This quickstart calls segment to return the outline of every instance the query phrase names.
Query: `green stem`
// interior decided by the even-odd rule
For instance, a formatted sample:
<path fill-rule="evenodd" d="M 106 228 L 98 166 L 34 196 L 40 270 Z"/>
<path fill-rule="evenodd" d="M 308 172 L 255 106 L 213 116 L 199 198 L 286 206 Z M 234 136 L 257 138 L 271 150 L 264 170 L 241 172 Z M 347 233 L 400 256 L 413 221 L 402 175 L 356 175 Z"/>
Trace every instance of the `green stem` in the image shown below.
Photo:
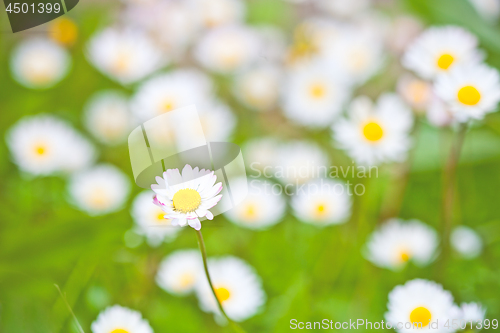
<path fill-rule="evenodd" d="M 213 286 L 211 278 L 208 270 L 206 250 L 202 234 L 200 230 L 196 230 L 197 237 L 200 250 L 203 260 L 205 274 L 208 281 L 210 287 L 217 303 L 220 311 L 230 325 L 234 330 L 235 332 L 240 333 L 246 333 L 240 326 L 230 319 L 224 310 L 222 305 L 220 301 L 217 296 L 215 289 Z"/>

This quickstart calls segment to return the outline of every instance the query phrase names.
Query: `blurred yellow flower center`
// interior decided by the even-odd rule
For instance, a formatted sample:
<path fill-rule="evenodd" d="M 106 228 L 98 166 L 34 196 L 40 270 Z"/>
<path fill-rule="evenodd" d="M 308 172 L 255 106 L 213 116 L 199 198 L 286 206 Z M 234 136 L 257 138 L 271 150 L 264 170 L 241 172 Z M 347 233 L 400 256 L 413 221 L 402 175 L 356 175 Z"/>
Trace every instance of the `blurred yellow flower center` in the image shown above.
<path fill-rule="evenodd" d="M 251 204 L 248 204 L 244 212 L 244 216 L 250 219 L 254 218 L 256 215 L 256 210 L 255 205 Z"/>
<path fill-rule="evenodd" d="M 423 307 L 417 307 L 411 312 L 410 317 L 410 322 L 413 323 L 421 323 L 423 327 L 427 326 L 430 322 L 432 316 L 430 312 L 427 308 Z"/>
<path fill-rule="evenodd" d="M 230 297 L 230 293 L 226 288 L 222 287 L 218 288 L 216 288 L 215 291 L 217 298 L 220 302 L 223 302 L 229 299 Z"/>
<path fill-rule="evenodd" d="M 481 96 L 479 92 L 475 87 L 471 86 L 465 86 L 460 89 L 458 93 L 458 98 L 461 103 L 471 106 L 476 105 L 480 100 Z"/>
<path fill-rule="evenodd" d="M 78 29 L 76 24 L 70 19 L 66 18 L 60 18 L 51 22 L 50 27 L 50 37 L 57 42 L 61 44 L 68 45 L 72 45 L 76 41 L 78 33 Z"/>
<path fill-rule="evenodd" d="M 118 328 L 120 329 L 115 329 L 109 333 L 128 333 L 130 332 L 124 329 Z"/>
<path fill-rule="evenodd" d="M 201 203 L 201 196 L 196 190 L 192 189 L 181 189 L 174 194 L 173 201 L 173 205 L 175 210 L 183 213 L 187 213 L 195 211 L 199 207 Z"/>
<path fill-rule="evenodd" d="M 454 57 L 452 55 L 448 54 L 442 54 L 438 59 L 437 64 L 439 68 L 444 70 L 448 69 L 453 62 L 454 61 Z"/>
<path fill-rule="evenodd" d="M 175 104 L 173 100 L 167 100 L 163 103 L 162 107 L 162 111 L 165 112 L 167 112 L 173 110 L 175 106 Z"/>
<path fill-rule="evenodd" d="M 113 69 L 115 73 L 120 74 L 121 74 L 127 71 L 129 67 L 130 63 L 130 57 L 127 55 L 129 54 L 121 54 L 116 61 L 116 62 Z"/>
<path fill-rule="evenodd" d="M 41 145 L 37 146 L 36 145 L 35 150 L 34 148 L 36 154 L 40 156 L 44 155 L 46 152 L 47 151 L 45 147 Z"/>
<path fill-rule="evenodd" d="M 100 189 L 95 189 L 90 199 L 90 203 L 93 207 L 98 209 L 102 209 L 107 207 L 109 202 L 109 199 L 105 192 Z"/>
<path fill-rule="evenodd" d="M 381 126 L 375 122 L 368 122 L 363 128 L 363 134 L 367 140 L 374 142 L 380 140 L 383 136 L 383 130 Z"/>
<path fill-rule="evenodd" d="M 310 93 L 312 97 L 317 99 L 321 98 L 325 96 L 326 91 L 325 87 L 321 84 L 315 84 L 311 87 L 310 92 Z"/>
<path fill-rule="evenodd" d="M 415 103 L 420 103 L 424 102 L 427 96 L 429 89 L 426 83 L 422 81 L 416 81 L 411 83 L 409 89 L 411 98 L 412 98 Z"/>
<path fill-rule="evenodd" d="M 327 206 L 325 204 L 321 203 L 316 206 L 316 212 L 315 210 L 316 216 L 320 217 L 325 215 L 327 211 Z"/>
<path fill-rule="evenodd" d="M 165 216 L 165 212 L 161 211 L 162 212 L 158 213 L 157 217 L 158 221 L 158 223 L 165 223 L 170 220 L 168 219 L 167 219 L 163 216 Z"/>
<path fill-rule="evenodd" d="M 180 286 L 183 288 L 189 287 L 193 285 L 195 280 L 193 275 L 189 273 L 186 273 L 182 275 L 180 279 Z"/>
<path fill-rule="evenodd" d="M 403 251 L 402 253 L 401 251 L 400 257 L 401 255 L 401 259 L 404 263 L 405 262 L 409 261 L 410 257 L 409 253 L 405 251 Z"/>

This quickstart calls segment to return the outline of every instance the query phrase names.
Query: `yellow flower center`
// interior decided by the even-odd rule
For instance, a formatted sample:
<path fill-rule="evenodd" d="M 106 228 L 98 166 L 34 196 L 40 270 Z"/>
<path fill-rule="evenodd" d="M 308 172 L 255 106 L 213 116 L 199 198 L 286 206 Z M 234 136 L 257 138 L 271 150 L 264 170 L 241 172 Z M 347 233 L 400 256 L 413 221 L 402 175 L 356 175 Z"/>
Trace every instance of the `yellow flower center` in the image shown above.
<path fill-rule="evenodd" d="M 409 261 L 410 257 L 409 253 L 405 251 L 402 251 L 400 255 L 402 261 L 405 262 Z"/>
<path fill-rule="evenodd" d="M 124 53 L 120 55 L 119 55 L 112 69 L 112 71 L 116 74 L 122 74 L 126 72 L 129 69 L 131 60 L 129 55 Z"/>
<path fill-rule="evenodd" d="M 415 81 L 410 84 L 409 89 L 411 97 L 415 103 L 420 103 L 424 102 L 428 94 L 429 90 L 429 88 L 425 82 L 421 81 Z"/>
<path fill-rule="evenodd" d="M 89 201 L 90 201 L 90 205 L 94 208 L 98 209 L 102 209 L 106 208 L 109 204 L 109 198 L 106 194 L 105 192 L 100 189 L 96 189 L 93 193 Z"/>
<path fill-rule="evenodd" d="M 163 103 L 162 107 L 162 111 L 164 112 L 168 112 L 174 109 L 175 105 L 174 101 L 172 100 L 167 100 Z"/>
<path fill-rule="evenodd" d="M 217 297 L 217 298 L 221 303 L 229 299 L 230 297 L 230 293 L 227 288 L 221 287 L 215 289 L 215 293 Z"/>
<path fill-rule="evenodd" d="M 327 208 L 326 204 L 322 203 L 321 203 L 317 205 L 315 211 L 315 215 L 318 217 L 324 217 L 327 212 Z"/>
<path fill-rule="evenodd" d="M 37 155 L 41 156 L 45 154 L 46 154 L 47 151 L 46 147 L 42 145 L 39 145 L 35 147 L 34 150 Z"/>
<path fill-rule="evenodd" d="M 187 213 L 195 211 L 199 207 L 201 203 L 201 196 L 196 190 L 187 188 L 189 189 L 182 189 L 176 192 L 173 198 L 173 205 L 175 210 L 183 213 Z"/>
<path fill-rule="evenodd" d="M 118 328 L 120 329 L 115 329 L 109 333 L 128 333 L 130 332 L 124 329 Z"/>
<path fill-rule="evenodd" d="M 466 105 L 472 106 L 477 104 L 480 100 L 481 96 L 479 92 L 475 87 L 471 86 L 465 86 L 460 89 L 458 93 L 458 100 L 462 103 Z"/>
<path fill-rule="evenodd" d="M 317 83 L 317 84 L 312 85 L 310 89 L 310 93 L 312 97 L 318 99 L 324 97 L 326 93 L 326 91 L 325 87 L 321 84 Z"/>
<path fill-rule="evenodd" d="M 448 54 L 442 54 L 438 59 L 437 64 L 440 69 L 446 70 L 450 67 L 454 60 L 454 58 L 452 55 Z"/>
<path fill-rule="evenodd" d="M 427 308 L 423 307 L 417 307 L 411 312 L 410 317 L 410 322 L 413 323 L 421 323 L 423 328 L 429 324 L 432 317 L 431 313 Z"/>
<path fill-rule="evenodd" d="M 60 18 L 51 22 L 50 27 L 50 37 L 57 42 L 64 45 L 72 45 L 76 41 L 78 34 L 78 29 L 76 24 L 71 19 L 65 18 Z"/>
<path fill-rule="evenodd" d="M 257 214 L 255 205 L 251 204 L 248 204 L 244 212 L 244 216 L 249 219 L 251 219 L 255 218 Z"/>
<path fill-rule="evenodd" d="M 192 286 L 194 283 L 195 279 L 193 275 L 194 274 L 186 273 L 182 275 L 180 279 L 180 284 L 181 288 L 186 288 Z"/>
<path fill-rule="evenodd" d="M 368 122 L 363 128 L 363 134 L 367 140 L 374 142 L 378 141 L 382 138 L 384 133 L 382 128 L 378 123 L 374 122 Z"/>

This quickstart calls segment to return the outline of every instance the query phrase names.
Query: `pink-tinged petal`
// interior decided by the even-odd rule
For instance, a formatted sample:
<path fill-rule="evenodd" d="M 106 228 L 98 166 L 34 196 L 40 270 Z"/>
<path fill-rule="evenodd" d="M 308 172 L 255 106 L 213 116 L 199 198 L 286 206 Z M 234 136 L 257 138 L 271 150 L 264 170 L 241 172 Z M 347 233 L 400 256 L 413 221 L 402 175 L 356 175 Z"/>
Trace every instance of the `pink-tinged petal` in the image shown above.
<path fill-rule="evenodd" d="M 217 176 L 213 174 L 213 172 L 210 174 L 208 174 L 204 176 L 200 179 L 200 185 L 198 189 L 199 192 L 201 193 L 208 189 L 209 189 L 215 184 L 217 177 Z"/>
<path fill-rule="evenodd" d="M 204 202 L 200 205 L 200 208 L 207 209 L 207 210 L 213 207 L 219 202 L 222 197 L 222 195 L 219 195 L 215 197 Z"/>
<path fill-rule="evenodd" d="M 200 230 L 201 228 L 201 223 L 199 219 L 197 218 L 195 219 L 189 220 L 188 222 L 190 226 L 196 230 Z"/>
<path fill-rule="evenodd" d="M 210 220 L 213 220 L 214 216 L 210 211 L 207 211 L 206 218 Z"/>
<path fill-rule="evenodd" d="M 200 195 L 202 199 L 209 199 L 220 193 L 222 189 L 223 188 L 222 183 L 218 183 L 215 185 L 210 189 L 206 191 L 205 191 L 201 194 Z"/>
<path fill-rule="evenodd" d="M 164 204 L 159 201 L 157 196 L 155 195 L 153 198 L 153 203 L 158 206 L 160 206 L 160 207 L 164 205 Z"/>
<path fill-rule="evenodd" d="M 198 217 L 195 213 L 196 212 L 189 212 L 191 213 L 186 213 L 185 216 L 187 219 L 194 219 Z"/>

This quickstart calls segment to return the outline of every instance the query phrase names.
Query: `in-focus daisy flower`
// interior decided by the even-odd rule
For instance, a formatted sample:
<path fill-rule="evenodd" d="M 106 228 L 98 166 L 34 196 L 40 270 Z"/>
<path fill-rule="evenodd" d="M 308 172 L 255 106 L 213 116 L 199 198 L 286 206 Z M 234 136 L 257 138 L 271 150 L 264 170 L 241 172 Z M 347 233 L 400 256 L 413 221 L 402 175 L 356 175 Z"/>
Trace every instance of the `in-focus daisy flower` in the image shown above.
<path fill-rule="evenodd" d="M 251 108 L 258 111 L 267 111 L 276 106 L 278 100 L 279 94 L 281 74 L 279 70 L 275 66 L 265 65 L 259 65 L 248 70 L 238 75 L 235 80 L 234 91 L 235 95 L 242 103 Z"/>
<path fill-rule="evenodd" d="M 186 165 L 183 169 L 181 174 L 178 169 L 170 169 L 163 173 L 163 177 L 156 177 L 157 184 L 153 184 L 151 187 L 156 194 L 154 201 L 165 213 L 165 218 L 172 219 L 171 224 L 175 226 L 186 226 L 187 224 L 197 230 L 200 230 L 201 226 L 200 218 L 206 217 L 207 219 L 212 220 L 214 216 L 209 210 L 217 204 L 223 195 L 219 195 L 222 189 L 222 183 L 215 184 L 217 177 L 214 172 L 196 167 L 193 169 L 190 165 Z"/>
<path fill-rule="evenodd" d="M 281 145 L 277 153 L 276 159 L 276 164 L 274 168 L 275 173 L 270 176 L 285 184 L 290 184 L 295 185 L 302 184 L 310 180 L 327 175 L 327 166 L 329 166 L 329 160 L 325 153 L 316 145 L 312 143 L 304 141 L 289 141 L 285 144 Z"/>
<path fill-rule="evenodd" d="M 412 107 L 415 111 L 420 112 L 425 111 L 429 104 L 432 97 L 432 86 L 429 82 L 416 78 L 411 75 L 402 75 L 398 81 L 397 86 L 397 90 L 399 94 L 408 105 Z"/>
<path fill-rule="evenodd" d="M 204 67 L 209 70 L 223 74 L 228 74 L 245 68 L 255 61 L 259 53 L 260 47 L 260 42 L 257 33 L 249 27 L 241 25 L 228 25 L 209 30 L 201 39 L 198 43 L 194 51 L 194 55 L 198 62 Z"/>
<path fill-rule="evenodd" d="M 257 313 L 265 302 L 266 296 L 263 290 L 261 280 L 252 267 L 242 260 L 237 258 L 230 256 L 217 259 L 209 259 L 208 265 L 214 289 L 217 296 L 229 318 L 235 321 L 242 321 L 251 317 Z M 206 279 L 200 279 L 196 287 L 196 293 L 198 297 L 201 309 L 207 312 L 212 312 L 217 315 L 221 316 L 216 300 L 210 288 Z"/>
<path fill-rule="evenodd" d="M 150 191 L 144 191 L 137 195 L 132 204 L 131 214 L 136 225 L 136 233 L 143 235 L 147 238 L 148 243 L 152 246 L 158 246 L 164 241 L 172 241 L 180 230 L 180 228 L 171 225 L 171 220 L 164 218 L 165 214 L 158 206 L 151 204 L 154 196 L 154 193 Z"/>
<path fill-rule="evenodd" d="M 249 190 L 245 199 L 235 207 L 224 214 L 232 222 L 238 225 L 246 228 L 260 230 L 268 228 L 281 221 L 285 212 L 286 207 L 286 203 L 281 193 L 273 193 L 272 184 L 262 179 L 252 179 L 249 183 Z M 237 183 L 244 183 L 248 180 L 244 178 L 233 181 L 239 185 L 235 188 L 243 187 Z"/>
<path fill-rule="evenodd" d="M 435 91 L 438 97 L 449 105 L 450 110 L 459 121 L 466 121 L 470 119 L 482 119 L 485 114 L 495 111 L 500 100 L 500 78 L 497 70 L 484 64 L 467 64 L 469 65 L 457 66 L 452 70 L 445 74 L 439 75 L 435 83 Z"/>
<path fill-rule="evenodd" d="M 448 291 L 444 290 L 441 285 L 431 281 L 420 279 L 415 279 L 407 282 L 403 285 L 396 286 L 389 294 L 388 310 L 385 314 L 386 321 L 395 328 L 399 322 L 404 324 L 395 330 L 399 333 L 419 332 L 423 329 L 438 332 L 453 332 L 456 330 L 443 327 L 449 319 L 450 328 L 453 315 L 456 311 L 456 306 L 453 302 L 453 295 Z M 405 327 L 405 323 L 419 323 L 417 324 Z M 437 329 L 432 328 L 437 327 Z"/>
<path fill-rule="evenodd" d="M 478 13 L 485 19 L 491 22 L 497 22 L 500 15 L 500 2 L 497 0 L 468 0 L 473 6 Z"/>
<path fill-rule="evenodd" d="M 60 17 L 54 20 L 49 22 L 49 37 L 56 42 L 63 45 L 69 46 L 73 45 L 76 41 L 78 37 L 78 27 L 74 21 L 68 17 L 64 16 L 65 17 Z"/>
<path fill-rule="evenodd" d="M 351 214 L 351 209 L 352 201 L 346 185 L 340 181 L 325 179 L 318 179 L 301 186 L 292 198 L 291 205 L 294 214 L 300 221 L 318 226 L 325 226 L 335 224 L 341 224 L 347 222 Z"/>
<path fill-rule="evenodd" d="M 470 259 L 478 257 L 481 253 L 483 248 L 483 242 L 480 236 L 472 229 L 468 227 L 464 226 L 458 226 L 452 230 L 450 237 L 450 241 L 452 246 L 459 254 L 465 258 Z"/>
<path fill-rule="evenodd" d="M 206 279 L 203 270 L 203 263 L 199 251 L 195 250 L 179 250 L 172 253 L 162 260 L 157 271 L 156 280 L 157 284 L 163 289 L 169 293 L 176 295 L 185 295 L 193 291 L 200 279 Z"/>
<path fill-rule="evenodd" d="M 369 8 L 371 4 L 371 0 L 352 0 L 348 1 L 342 0 L 316 0 L 317 5 L 321 8 L 333 15 L 343 17 L 350 17 L 358 14 L 365 11 Z"/>
<path fill-rule="evenodd" d="M 467 31 L 460 27 L 452 26 L 446 26 L 442 27 L 432 27 L 423 32 L 407 49 L 403 57 L 402 62 L 405 67 L 412 70 L 424 79 L 433 79 L 439 74 L 450 70 L 460 64 L 465 64 L 471 62 L 479 62 L 482 58 L 481 53 L 476 49 L 478 42 L 476 37 Z"/>
<path fill-rule="evenodd" d="M 351 93 L 349 85 L 343 80 L 341 75 L 330 69 L 328 65 L 324 66 L 320 63 L 315 63 L 311 65 L 301 66 L 291 71 L 285 80 L 282 98 L 282 106 L 286 117 L 298 124 L 314 127 L 325 127 L 331 124 L 349 98 Z"/>
<path fill-rule="evenodd" d="M 122 93 L 113 91 L 104 91 L 93 95 L 87 103 L 84 110 L 84 123 L 88 131 L 101 142 L 105 144 L 114 145 L 121 143 L 125 141 L 132 127 L 133 123 L 127 99 Z"/>
<path fill-rule="evenodd" d="M 18 121 L 8 132 L 6 138 L 7 143 L 12 155 L 13 161 L 18 165 L 20 169 L 34 175 L 46 175 L 53 174 L 57 172 L 74 171 L 77 169 L 86 167 L 93 162 L 95 155 L 95 151 L 92 145 L 68 124 L 60 119 L 47 115 L 38 115 L 25 117 Z"/>
<path fill-rule="evenodd" d="M 153 331 L 147 320 L 143 318 L 140 312 L 123 307 L 118 305 L 114 305 L 105 309 L 105 310 L 100 313 L 96 320 L 92 323 L 91 327 L 92 333 L 153 333 Z"/>
<path fill-rule="evenodd" d="M 366 97 L 362 96 L 357 98 L 351 103 L 348 119 L 342 119 L 332 126 L 333 132 L 333 136 L 339 147 L 346 150 L 349 155 L 358 163 L 372 165 L 385 162 L 400 161 L 404 160 L 411 145 L 411 141 L 409 136 L 413 123 L 413 116 L 410 109 L 396 95 L 387 93 L 379 97 L 376 106 Z"/>
<path fill-rule="evenodd" d="M 86 212 L 91 215 L 100 215 L 110 213 L 119 210 L 125 202 L 130 192 L 130 184 L 129 180 L 124 173 L 114 166 L 107 164 L 101 164 L 72 176 L 68 185 L 68 190 L 72 202 L 81 210 Z"/>
<path fill-rule="evenodd" d="M 39 89 L 50 88 L 59 82 L 66 76 L 71 65 L 71 57 L 65 49 L 57 44 L 47 39 L 36 38 L 27 40 L 18 45 L 11 55 L 11 69 L 14 79 L 25 87 Z"/>
<path fill-rule="evenodd" d="M 156 70 L 166 63 L 160 51 L 153 41 L 145 34 L 137 30 L 119 30 L 112 28 L 108 28 L 94 35 L 89 42 L 87 56 L 90 62 L 100 71 L 112 79 L 124 84 L 129 84 L 142 79 Z"/>
<path fill-rule="evenodd" d="M 207 75 L 199 71 L 192 69 L 181 69 L 156 76 L 148 80 L 141 85 L 132 100 L 132 109 L 136 117 L 142 121 L 146 121 L 159 115 L 184 106 L 195 104 L 198 106 L 203 105 L 211 98 L 212 92 L 212 82 Z"/>
<path fill-rule="evenodd" d="M 244 1 L 240 0 L 198 0 L 197 8 L 198 16 L 199 14 L 203 26 L 209 28 L 241 22 L 245 16 L 246 8 Z"/>
<path fill-rule="evenodd" d="M 478 303 L 472 302 L 470 303 L 462 303 L 460 307 L 461 314 L 461 318 L 460 319 L 465 321 L 466 322 L 472 321 L 474 323 L 482 321 L 485 319 L 486 311 L 486 309 L 482 307 L 482 305 Z"/>
<path fill-rule="evenodd" d="M 367 242 L 365 250 L 365 257 L 374 264 L 379 267 L 395 270 L 401 269 L 410 261 L 420 266 L 428 265 L 435 258 L 438 241 L 437 233 L 432 228 L 417 220 L 411 220 L 407 222 L 397 219 L 392 219 L 386 222 L 371 235 Z"/>

